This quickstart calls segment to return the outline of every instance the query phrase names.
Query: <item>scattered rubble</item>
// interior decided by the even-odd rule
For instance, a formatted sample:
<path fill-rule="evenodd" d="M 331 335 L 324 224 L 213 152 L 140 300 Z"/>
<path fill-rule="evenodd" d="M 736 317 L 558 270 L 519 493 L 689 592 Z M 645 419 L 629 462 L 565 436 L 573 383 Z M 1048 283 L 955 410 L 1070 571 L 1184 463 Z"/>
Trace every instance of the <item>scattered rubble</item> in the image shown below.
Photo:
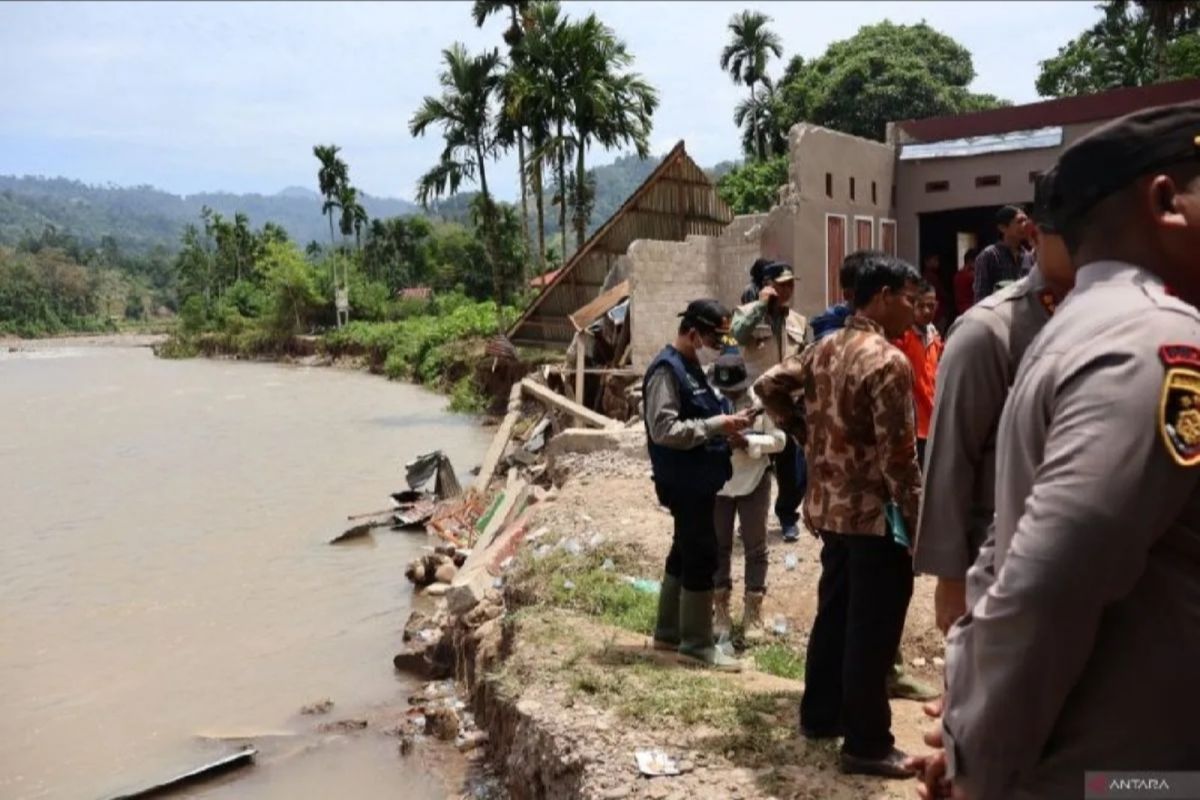
<path fill-rule="evenodd" d="M 328 713 L 333 708 L 334 704 L 332 700 L 325 698 L 304 706 L 300 710 L 301 715 L 319 715 Z"/>

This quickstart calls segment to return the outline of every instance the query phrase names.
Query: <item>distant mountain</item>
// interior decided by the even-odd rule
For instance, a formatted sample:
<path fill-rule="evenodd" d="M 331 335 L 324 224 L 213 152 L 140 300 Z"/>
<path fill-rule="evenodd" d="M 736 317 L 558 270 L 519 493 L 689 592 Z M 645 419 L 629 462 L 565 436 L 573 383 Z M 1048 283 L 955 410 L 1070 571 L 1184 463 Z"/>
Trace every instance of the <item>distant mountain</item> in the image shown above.
<path fill-rule="evenodd" d="M 274 195 L 225 193 L 221 192 L 179 196 L 148 186 L 127 187 L 93 186 L 63 178 L 0 176 L 0 243 L 13 244 L 26 234 L 38 235 L 48 225 L 71 232 L 86 245 L 95 246 L 105 234 L 113 236 L 123 250 L 140 253 L 160 245 L 174 249 L 186 223 L 197 223 L 203 205 L 227 217 L 243 211 L 256 228 L 269 220 L 284 227 L 293 239 L 303 244 L 313 240 L 326 241 L 329 235 L 327 219 L 321 213 L 322 199 L 317 192 L 301 187 L 289 187 Z M 362 202 L 369 215 L 386 217 L 420 213 L 419 206 L 404 200 L 364 195 Z"/>
<path fill-rule="evenodd" d="M 92 186 L 73 179 L 0 175 L 0 244 L 13 245 L 25 235 L 38 236 L 48 224 L 74 235 L 86 246 L 97 246 L 103 236 L 112 235 L 122 250 L 138 254 L 160 246 L 175 250 L 186 223 L 198 223 L 201 209 L 206 205 L 226 217 L 242 211 L 256 228 L 269 220 L 284 227 L 293 239 L 302 245 L 310 241 L 327 242 L 329 235 L 328 220 L 321 214 L 322 198 L 314 189 L 291 185 L 272 195 L 217 192 L 180 196 L 145 185 L 133 187 Z M 610 164 L 594 167 L 596 195 L 589 234 L 605 222 L 654 169 L 662 157 L 642 159 L 629 154 Z M 362 203 L 370 217 L 390 217 L 423 213 L 421 207 L 404 199 L 363 196 Z M 428 216 L 466 223 L 473 192 L 463 192 L 431 205 Z M 552 244 L 558 232 L 558 214 L 548 191 L 545 198 L 546 243 Z M 734 166 L 733 162 L 723 162 L 707 172 L 714 180 Z M 530 197 L 529 208 L 531 219 L 535 213 L 535 205 Z M 568 233 L 568 250 L 572 249 L 573 236 Z"/>

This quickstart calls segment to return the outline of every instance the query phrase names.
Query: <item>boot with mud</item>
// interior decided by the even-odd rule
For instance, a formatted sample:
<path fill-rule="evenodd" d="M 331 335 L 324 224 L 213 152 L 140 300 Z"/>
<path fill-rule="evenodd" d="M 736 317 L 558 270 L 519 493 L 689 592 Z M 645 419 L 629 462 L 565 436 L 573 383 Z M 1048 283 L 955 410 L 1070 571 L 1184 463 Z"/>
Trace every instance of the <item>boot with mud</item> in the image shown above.
<path fill-rule="evenodd" d="M 754 645 L 762 643 L 767 638 L 765 629 L 762 620 L 762 604 L 766 593 L 758 591 L 747 591 L 744 596 L 743 625 L 743 640 L 748 645 Z"/>
<path fill-rule="evenodd" d="M 681 590 L 680 615 L 680 644 L 678 650 L 680 654 L 721 671 L 740 672 L 743 668 L 742 662 L 727 655 L 715 645 L 713 633 L 713 592 Z"/>
<path fill-rule="evenodd" d="M 905 671 L 902 655 L 898 652 L 888 676 L 888 697 L 895 699 L 902 699 L 923 702 L 933 700 L 943 693 L 938 689 L 917 679 Z"/>
<path fill-rule="evenodd" d="M 665 573 L 661 583 L 658 605 L 657 618 L 653 638 L 653 648 L 657 650 L 677 650 L 680 643 L 680 597 L 681 585 L 678 578 Z"/>
<path fill-rule="evenodd" d="M 715 589 L 713 595 L 713 629 L 714 637 L 719 640 L 723 636 L 730 636 L 732 629 L 732 621 L 730 609 L 731 589 Z"/>

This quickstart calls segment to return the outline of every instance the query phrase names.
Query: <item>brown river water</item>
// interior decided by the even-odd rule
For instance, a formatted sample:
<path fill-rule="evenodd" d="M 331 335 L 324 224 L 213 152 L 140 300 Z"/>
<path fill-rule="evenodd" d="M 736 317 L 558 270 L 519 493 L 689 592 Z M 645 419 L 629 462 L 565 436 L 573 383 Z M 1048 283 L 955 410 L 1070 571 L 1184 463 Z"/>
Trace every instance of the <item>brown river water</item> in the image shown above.
<path fill-rule="evenodd" d="M 384 716 L 414 689 L 390 665 L 412 598 L 402 568 L 428 544 L 425 535 L 379 530 L 364 544 L 330 547 L 325 542 L 348 526 L 346 515 L 387 507 L 389 492 L 403 488 L 403 463 L 418 453 L 439 447 L 449 454 L 465 486 L 489 439 L 474 419 L 445 412 L 446 399 L 415 387 L 343 370 L 198 360 L 167 361 L 144 349 L 43 344 L 0 350 L 0 798 L 100 798 L 143 787 L 237 750 L 241 735 L 279 733 L 254 739 L 260 752 L 256 765 L 182 795 L 209 798 L 441 798 L 447 785 L 416 760 L 398 758 L 396 741 L 374 727 L 352 735 L 317 733 L 318 722 Z M 326 697 L 336 704 L 325 717 L 301 716 L 298 709 Z"/>

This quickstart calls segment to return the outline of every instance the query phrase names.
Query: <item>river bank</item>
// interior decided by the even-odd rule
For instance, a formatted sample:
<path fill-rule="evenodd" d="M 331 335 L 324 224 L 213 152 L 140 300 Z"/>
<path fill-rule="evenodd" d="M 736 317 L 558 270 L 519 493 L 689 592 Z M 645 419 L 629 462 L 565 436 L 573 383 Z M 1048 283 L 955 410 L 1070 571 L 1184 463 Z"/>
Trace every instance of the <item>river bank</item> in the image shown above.
<path fill-rule="evenodd" d="M 820 542 L 807 534 L 796 544 L 784 544 L 773 526 L 765 619 L 776 632 L 769 642 L 744 653 L 748 671 L 735 676 L 700 670 L 649 647 L 662 564 L 670 542 L 671 520 L 655 499 L 642 435 L 636 424 L 580 434 L 555 421 L 545 461 L 526 469 L 513 457 L 508 477 L 493 487 L 493 492 L 511 491 L 526 477 L 537 487 L 527 511 L 515 513 L 494 541 L 475 544 L 495 553 L 484 557 L 493 587 L 480 598 L 442 600 L 433 621 L 416 621 L 441 637 L 418 662 L 406 655 L 402 662 L 455 675 L 472 705 L 477 723 L 488 733 L 488 755 L 515 800 L 551 798 L 804 798 L 811 800 L 914 797 L 915 783 L 843 776 L 837 769 L 837 744 L 813 744 L 797 735 L 797 704 L 803 689 L 803 653 L 815 610 Z M 936 685 L 940 680 L 942 641 L 932 622 L 932 580 L 918 577 L 901 647 L 910 673 Z M 916 754 L 927 750 L 921 738 L 928 725 L 918 702 L 892 701 L 897 746 Z M 677 761 L 680 775 L 648 778 L 639 773 L 635 752 L 658 749 Z M 517 428 L 530 429 L 543 412 L 525 408 Z M 739 584 L 743 559 L 735 546 L 734 573 Z"/>

